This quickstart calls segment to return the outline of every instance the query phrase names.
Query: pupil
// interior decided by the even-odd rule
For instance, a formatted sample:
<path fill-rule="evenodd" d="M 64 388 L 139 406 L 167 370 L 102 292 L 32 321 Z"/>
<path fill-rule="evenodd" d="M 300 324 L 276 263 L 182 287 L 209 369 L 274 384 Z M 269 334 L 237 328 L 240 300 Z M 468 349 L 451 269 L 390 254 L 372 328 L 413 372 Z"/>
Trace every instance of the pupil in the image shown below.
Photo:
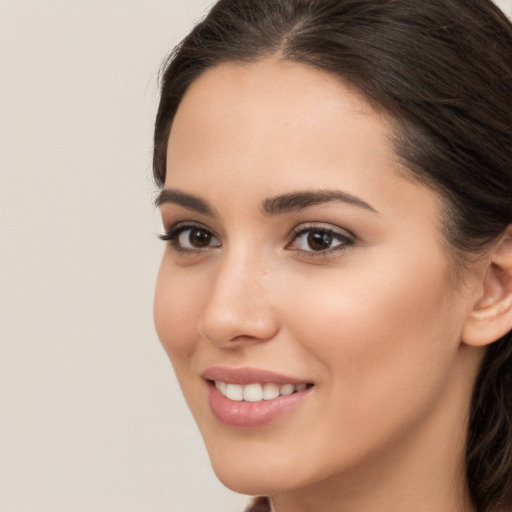
<path fill-rule="evenodd" d="M 322 250 L 329 249 L 332 243 L 332 237 L 329 233 L 313 232 L 308 235 L 308 243 L 312 250 Z"/>
<path fill-rule="evenodd" d="M 211 237 L 210 234 L 202 230 L 197 229 L 191 231 L 190 236 L 190 242 L 192 246 L 199 247 L 205 247 L 209 245 Z"/>

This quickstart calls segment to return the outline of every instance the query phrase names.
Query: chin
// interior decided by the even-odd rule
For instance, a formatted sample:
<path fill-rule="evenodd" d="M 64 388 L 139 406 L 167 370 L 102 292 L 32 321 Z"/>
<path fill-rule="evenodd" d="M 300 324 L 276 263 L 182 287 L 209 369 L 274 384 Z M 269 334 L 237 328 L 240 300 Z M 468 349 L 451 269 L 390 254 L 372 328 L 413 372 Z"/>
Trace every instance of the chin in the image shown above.
<path fill-rule="evenodd" d="M 263 495 L 270 495 L 312 485 L 315 476 L 310 464 L 304 463 L 302 458 L 294 457 L 282 452 L 270 443 L 267 447 L 259 443 L 247 442 L 244 450 L 236 443 L 217 443 L 213 446 L 207 446 L 212 466 L 217 477 L 223 485 L 235 492 L 252 496 Z"/>
<path fill-rule="evenodd" d="M 222 484 L 229 489 L 239 494 L 251 496 L 263 496 L 270 495 L 282 489 L 269 488 L 267 482 L 259 482 L 260 478 L 253 475 L 225 475 L 216 473 L 217 477 Z"/>
<path fill-rule="evenodd" d="M 269 472 L 263 471 L 258 463 L 254 468 L 249 461 L 245 472 L 240 470 L 238 466 L 236 470 L 228 468 L 224 465 L 220 466 L 213 463 L 213 468 L 216 475 L 220 482 L 225 486 L 236 493 L 254 496 L 269 495 L 288 490 L 292 487 L 287 473 L 280 475 L 273 471 Z"/>
<path fill-rule="evenodd" d="M 282 490 L 282 475 L 288 473 L 278 469 L 270 462 L 265 461 L 264 454 L 255 455 L 251 454 L 246 456 L 236 453 L 236 450 L 230 450 L 228 446 L 221 454 L 218 449 L 209 450 L 210 460 L 215 474 L 222 484 L 233 491 L 241 494 L 252 495 L 265 495 Z"/>

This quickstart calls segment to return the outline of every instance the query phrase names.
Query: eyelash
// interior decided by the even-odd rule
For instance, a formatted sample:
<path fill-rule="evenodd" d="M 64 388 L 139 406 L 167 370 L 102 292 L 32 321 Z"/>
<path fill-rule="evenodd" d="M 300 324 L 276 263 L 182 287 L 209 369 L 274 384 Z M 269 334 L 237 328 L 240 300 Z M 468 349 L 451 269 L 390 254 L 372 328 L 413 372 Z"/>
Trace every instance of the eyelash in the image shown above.
<path fill-rule="evenodd" d="M 296 227 L 293 231 L 293 239 L 287 246 L 288 249 L 291 245 L 299 240 L 301 236 L 313 233 L 323 235 L 327 235 L 331 237 L 333 242 L 338 241 L 339 244 L 328 249 L 315 251 L 316 250 L 289 249 L 299 251 L 313 257 L 328 257 L 336 253 L 342 252 L 355 243 L 355 239 L 353 235 L 345 230 L 345 234 L 334 229 L 322 226 L 318 226 L 316 223 L 311 225 L 303 225 Z"/>
<path fill-rule="evenodd" d="M 171 229 L 165 233 L 159 236 L 160 239 L 169 243 L 177 252 L 194 253 L 201 252 L 211 247 L 209 246 L 202 248 L 186 248 L 179 245 L 179 237 L 187 231 L 194 230 L 200 231 L 218 240 L 217 236 L 210 230 L 201 224 L 189 223 L 180 223 L 171 227 Z M 212 247 L 218 247 L 217 245 Z"/>
<path fill-rule="evenodd" d="M 301 225 L 293 229 L 292 234 L 292 240 L 286 245 L 286 249 L 299 252 L 308 256 L 319 257 L 326 257 L 345 250 L 356 243 L 354 237 L 351 233 L 344 234 L 333 229 L 312 224 L 313 225 Z M 181 223 L 175 225 L 167 232 L 159 236 L 160 239 L 169 243 L 177 252 L 186 253 L 196 253 L 203 252 L 209 249 L 220 247 L 222 244 L 216 235 L 202 224 L 188 223 L 183 224 Z M 317 251 L 313 250 L 295 249 L 289 247 L 300 239 L 300 238 L 308 233 L 312 233 L 330 236 L 333 243 L 337 241 L 339 244 L 327 249 Z M 219 240 L 219 245 L 208 245 L 203 248 L 186 248 L 179 244 L 179 237 L 184 233 L 193 229 L 206 234 L 215 240 Z"/>

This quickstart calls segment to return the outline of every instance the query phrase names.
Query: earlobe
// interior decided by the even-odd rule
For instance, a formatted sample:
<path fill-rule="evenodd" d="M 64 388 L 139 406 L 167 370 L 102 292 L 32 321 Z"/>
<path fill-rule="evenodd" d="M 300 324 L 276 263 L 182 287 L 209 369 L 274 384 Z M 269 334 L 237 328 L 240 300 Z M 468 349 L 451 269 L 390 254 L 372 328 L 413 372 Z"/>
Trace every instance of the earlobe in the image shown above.
<path fill-rule="evenodd" d="M 463 330 L 462 341 L 466 344 L 474 347 L 487 345 L 499 339 L 512 330 L 512 225 L 505 232 L 491 250 L 486 258 L 487 266 L 483 274 L 481 292 L 474 304 Z"/>

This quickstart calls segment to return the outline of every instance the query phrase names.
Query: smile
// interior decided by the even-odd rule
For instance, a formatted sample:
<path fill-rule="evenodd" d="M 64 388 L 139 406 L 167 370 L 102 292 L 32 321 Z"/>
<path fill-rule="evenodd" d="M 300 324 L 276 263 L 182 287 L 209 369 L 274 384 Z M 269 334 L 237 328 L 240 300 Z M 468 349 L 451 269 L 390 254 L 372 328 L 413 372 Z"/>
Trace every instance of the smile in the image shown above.
<path fill-rule="evenodd" d="M 222 382 L 216 379 L 215 386 L 223 396 L 233 401 L 258 402 L 272 400 L 282 396 L 287 396 L 305 390 L 309 385 L 305 383 L 296 384 L 288 383 L 283 384 L 271 383 L 259 384 L 261 383 L 253 383 L 245 385 Z"/>
<path fill-rule="evenodd" d="M 265 426 L 291 414 L 293 410 L 308 402 L 315 385 L 305 379 L 285 375 L 262 369 L 246 368 L 210 367 L 200 375 L 205 381 L 210 411 L 216 419 L 226 426 L 238 428 L 253 428 Z"/>

